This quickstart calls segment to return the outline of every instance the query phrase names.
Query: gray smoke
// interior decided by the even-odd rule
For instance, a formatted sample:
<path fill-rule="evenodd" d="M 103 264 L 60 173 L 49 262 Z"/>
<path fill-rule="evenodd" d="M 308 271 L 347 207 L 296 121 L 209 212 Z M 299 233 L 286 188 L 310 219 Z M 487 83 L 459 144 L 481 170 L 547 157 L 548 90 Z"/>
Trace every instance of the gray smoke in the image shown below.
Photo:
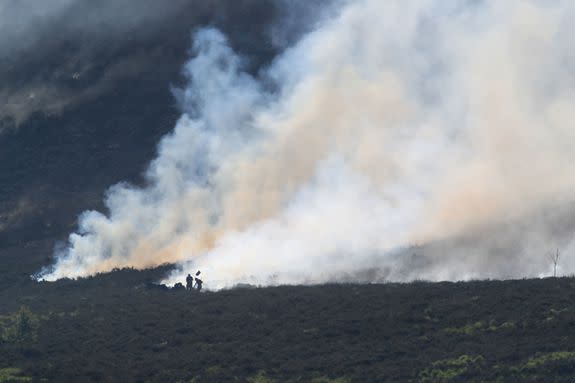
<path fill-rule="evenodd" d="M 173 283 L 194 268 L 205 270 L 214 289 L 240 283 L 319 283 L 357 274 L 363 280 L 381 280 L 499 278 L 542 275 L 549 271 L 542 253 L 559 241 L 569 249 L 570 230 L 556 231 L 553 225 L 562 220 L 573 228 L 573 218 L 564 212 L 571 206 L 575 176 L 570 167 L 575 159 L 573 117 L 575 61 L 570 49 L 575 15 L 575 4 L 565 1 L 399 1 L 360 0 L 341 2 L 335 12 L 331 9 L 257 77 L 245 73 L 243 59 L 232 51 L 225 36 L 213 28 L 196 33 L 192 58 L 185 67 L 189 85 L 177 93 L 184 112 L 174 131 L 160 142 L 158 156 L 148 168 L 146 188 L 116 184 L 105 197 L 110 215 L 87 211 L 80 219 L 80 230 L 70 236 L 68 247 L 58 255 L 56 264 L 42 275 L 46 280 L 84 276 L 118 267 L 147 267 L 175 261 L 181 266 L 167 281 Z M 572 272 L 575 262 L 566 257 L 562 272 Z"/>
<path fill-rule="evenodd" d="M 103 92 L 114 82 L 124 77 L 137 75 L 142 68 L 138 66 L 138 57 L 121 57 L 109 66 L 103 63 L 113 51 L 135 39 L 143 39 L 146 34 L 155 31 L 186 4 L 183 0 L 170 1 L 169 6 L 150 0 L 140 1 L 138 7 L 134 7 L 134 2 L 125 0 L 116 1 L 102 0 L 87 2 L 76 0 L 47 0 L 43 1 L 23 0 L 7 0 L 0 3 L 0 80 L 2 84 L 0 88 L 0 120 L 9 121 L 12 126 L 17 126 L 35 112 L 54 114 L 60 113 L 69 105 L 92 99 Z M 31 64 L 31 70 L 26 70 L 26 77 L 21 76 L 21 68 Z M 96 71 L 101 71 L 95 79 L 88 79 Z"/>
<path fill-rule="evenodd" d="M 154 0 L 96 0 L 92 1 L 74 0 L 5 0 L 0 3 L 0 105 L 0 131 L 19 126 L 36 112 L 49 115 L 60 114 L 71 107 L 94 100 L 123 80 L 135 78 L 163 67 L 163 61 L 189 32 L 205 24 L 221 26 L 232 33 L 234 41 L 239 47 L 261 43 L 254 35 L 272 34 L 277 42 L 302 33 L 304 27 L 301 18 L 294 17 L 292 10 L 298 12 L 314 7 L 301 0 L 246 0 L 224 1 L 202 0 L 172 0 L 165 2 Z M 267 24 L 276 19 L 287 27 L 272 31 Z M 185 47 L 179 48 L 183 61 Z M 167 79 L 165 86 L 170 87 Z"/>

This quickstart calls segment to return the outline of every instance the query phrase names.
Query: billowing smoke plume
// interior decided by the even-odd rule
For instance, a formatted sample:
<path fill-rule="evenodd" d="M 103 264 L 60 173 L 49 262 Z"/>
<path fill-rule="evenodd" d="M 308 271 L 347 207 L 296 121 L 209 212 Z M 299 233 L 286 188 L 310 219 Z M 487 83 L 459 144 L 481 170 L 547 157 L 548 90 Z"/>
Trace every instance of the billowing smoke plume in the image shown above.
<path fill-rule="evenodd" d="M 167 281 L 181 280 L 187 272 L 203 269 L 210 287 L 217 288 L 238 283 L 315 283 L 362 275 L 364 280 L 457 279 L 484 277 L 536 276 L 548 271 L 543 252 L 554 232 L 545 222 L 549 209 L 572 210 L 574 185 L 575 137 L 575 57 L 572 52 L 575 4 L 569 1 L 404 1 L 359 0 L 340 3 L 338 12 L 318 22 L 312 30 L 278 56 L 272 65 L 254 78 L 243 71 L 243 59 L 232 51 L 223 34 L 213 29 L 203 29 L 194 36 L 193 57 L 184 67 L 189 86 L 174 93 L 185 111 L 173 132 L 161 141 L 157 157 L 147 171 L 147 186 L 139 188 L 124 184 L 111 187 L 106 198 L 109 214 L 88 211 L 81 216 L 79 232 L 71 235 L 67 247 L 57 253 L 55 267 L 45 271 L 43 278 L 79 277 L 124 266 L 145 267 L 176 261 L 181 266 Z M 572 271 L 575 261 L 564 260 L 563 272 Z M 525 219 L 535 223 L 521 226 Z"/>

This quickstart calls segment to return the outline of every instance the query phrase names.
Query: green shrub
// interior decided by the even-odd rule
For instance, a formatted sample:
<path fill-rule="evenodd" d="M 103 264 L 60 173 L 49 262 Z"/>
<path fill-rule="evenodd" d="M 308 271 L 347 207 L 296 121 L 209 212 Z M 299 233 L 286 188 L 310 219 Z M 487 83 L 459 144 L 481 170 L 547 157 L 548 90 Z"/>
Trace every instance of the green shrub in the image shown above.
<path fill-rule="evenodd" d="M 312 379 L 311 383 L 348 383 L 351 381 L 348 379 L 343 377 L 331 379 L 327 377 L 323 376 L 321 377 L 319 377 Z"/>
<path fill-rule="evenodd" d="M 431 367 L 424 370 L 418 375 L 418 381 L 421 383 L 447 383 L 453 381 L 458 378 L 475 370 L 479 369 L 484 360 L 482 356 L 477 356 L 461 355 L 460 357 L 452 359 L 447 359 L 434 362 Z"/>
<path fill-rule="evenodd" d="M 30 343 L 36 341 L 39 324 L 38 317 L 27 308 L 23 306 L 15 313 L 9 316 L 3 318 L 1 336 L 2 341 L 10 343 Z"/>
<path fill-rule="evenodd" d="M 530 358 L 524 366 L 524 368 L 529 369 L 536 369 L 553 362 L 562 362 L 575 361 L 575 352 L 558 351 L 560 352 L 554 352 L 542 354 L 539 354 L 534 357 Z"/>
<path fill-rule="evenodd" d="M 9 383 L 24 382 L 28 382 L 32 381 L 32 377 L 22 376 L 22 371 L 18 368 L 4 368 L 0 370 L 0 383 Z"/>
<path fill-rule="evenodd" d="M 571 374 L 575 366 L 575 352 L 559 351 L 557 352 L 539 353 L 529 359 L 523 364 L 510 367 L 508 371 L 508 374 L 515 377 L 520 376 L 525 381 L 545 381 L 545 377 L 562 375 L 566 373 Z"/>
<path fill-rule="evenodd" d="M 259 371 L 257 375 L 250 377 L 247 379 L 248 383 L 276 383 L 276 381 L 268 377 L 265 371 Z"/>
<path fill-rule="evenodd" d="M 479 321 L 462 327 L 456 328 L 448 328 L 444 330 L 447 333 L 452 334 L 456 334 L 471 335 L 478 331 L 480 331 L 486 328 L 486 326 L 485 322 L 481 321 Z"/>
<path fill-rule="evenodd" d="M 437 383 L 450 382 L 456 378 L 461 376 L 466 372 L 466 368 L 462 367 L 460 368 L 440 368 L 426 369 L 420 373 L 419 378 L 419 382 L 424 383 Z"/>
<path fill-rule="evenodd" d="M 206 373 L 210 375 L 216 375 L 221 373 L 225 370 L 220 366 L 215 365 L 215 366 L 208 367 L 206 370 Z"/>

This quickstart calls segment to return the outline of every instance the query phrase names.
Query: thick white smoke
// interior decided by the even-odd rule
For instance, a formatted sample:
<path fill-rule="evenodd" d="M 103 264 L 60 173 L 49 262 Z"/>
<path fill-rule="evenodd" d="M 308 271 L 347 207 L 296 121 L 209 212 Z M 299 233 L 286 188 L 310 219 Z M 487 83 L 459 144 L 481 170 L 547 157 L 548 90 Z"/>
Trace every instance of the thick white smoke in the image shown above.
<path fill-rule="evenodd" d="M 57 263 L 42 275 L 46 280 L 83 276 L 124 266 L 147 267 L 167 262 L 179 262 L 180 268 L 167 281 L 172 282 L 199 268 L 207 273 L 208 287 L 218 288 L 241 283 L 315 283 L 334 280 L 368 270 L 377 270 L 367 279 L 461 279 L 477 277 L 535 276 L 549 271 L 542 252 L 550 235 L 542 223 L 518 238 L 531 239 L 511 254 L 494 254 L 464 241 L 475 233 L 494 233 L 493 240 L 502 241 L 494 229 L 554 206 L 566 206 L 573 201 L 575 131 L 571 125 L 575 118 L 575 58 L 572 53 L 575 3 L 567 1 L 512 0 L 508 1 L 361 0 L 343 2 L 337 15 L 320 22 L 315 29 L 279 56 L 269 68 L 254 78 L 242 71 L 242 59 L 230 49 L 223 34 L 208 28 L 195 34 L 193 57 L 184 69 L 191 82 L 177 95 L 185 111 L 171 135 L 164 138 L 147 174 L 148 186 L 115 185 L 105 198 L 110 213 L 86 212 L 80 219 L 80 231 L 70 236 L 68 247 L 58 253 Z M 421 244 L 416 257 L 402 248 Z M 572 271 L 568 259 L 562 271 Z"/>

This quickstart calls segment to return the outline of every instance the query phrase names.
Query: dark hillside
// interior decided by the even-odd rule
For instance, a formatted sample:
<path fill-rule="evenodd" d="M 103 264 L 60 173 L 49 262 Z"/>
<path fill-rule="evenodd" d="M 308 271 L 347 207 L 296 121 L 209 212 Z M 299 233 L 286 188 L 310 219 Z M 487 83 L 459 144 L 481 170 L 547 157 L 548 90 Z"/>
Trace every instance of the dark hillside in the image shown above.
<path fill-rule="evenodd" d="M 575 281 L 571 278 L 495 282 L 386 284 L 380 285 L 334 285 L 303 287 L 247 288 L 202 294 L 152 288 L 145 284 L 159 277 L 165 269 L 141 272 L 126 270 L 83 280 L 39 284 L 20 278 L 2 282 L 1 305 L 3 341 L 0 345 L 0 370 L 7 374 L 16 371 L 12 376 L 29 377 L 36 381 L 109 382 L 404 382 L 483 382 L 487 381 L 524 382 L 572 382 L 575 378 Z"/>
<path fill-rule="evenodd" d="M 245 0 L 222 3 L 202 0 L 178 0 L 177 11 L 158 16 L 154 23 L 118 20 L 117 24 L 96 26 L 94 30 L 111 29 L 105 36 L 90 29 L 78 33 L 61 19 L 43 26 L 44 37 L 22 54 L 0 58 L 0 248 L 44 238 L 62 239 L 72 230 L 78 214 L 87 209 L 101 209 L 104 190 L 120 181 L 141 182 L 141 174 L 153 156 L 160 137 L 172 130 L 180 114 L 170 88 L 181 83 L 181 68 L 187 59 L 193 30 L 203 26 L 214 26 L 226 32 L 234 49 L 245 55 L 248 70 L 256 71 L 277 53 L 270 41 L 269 27 L 278 17 L 277 2 Z M 100 0 L 97 9 L 104 10 L 120 3 L 129 6 L 129 1 Z"/>

